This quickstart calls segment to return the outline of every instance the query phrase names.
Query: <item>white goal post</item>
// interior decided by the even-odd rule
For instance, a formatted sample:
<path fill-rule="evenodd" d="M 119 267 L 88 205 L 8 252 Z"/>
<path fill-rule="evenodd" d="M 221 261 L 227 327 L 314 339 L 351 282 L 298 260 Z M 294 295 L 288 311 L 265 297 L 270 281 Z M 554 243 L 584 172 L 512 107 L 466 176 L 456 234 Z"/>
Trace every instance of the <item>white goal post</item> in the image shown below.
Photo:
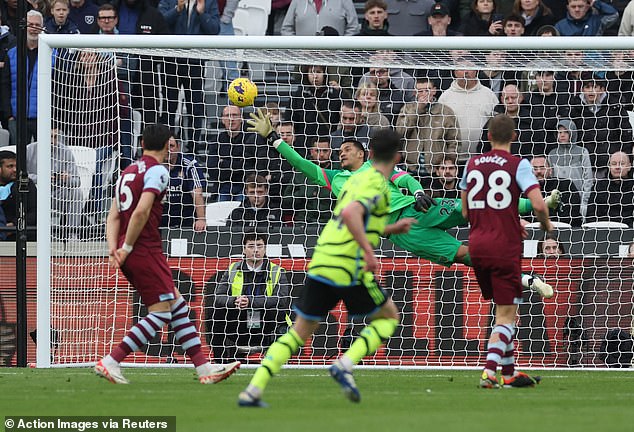
<path fill-rule="evenodd" d="M 247 166 L 221 166 L 222 157 L 210 150 L 222 132 L 228 70 L 251 77 L 260 90 L 255 107 L 280 108 L 283 116 L 294 118 L 292 104 L 301 94 L 302 83 L 309 81 L 303 65 L 330 66 L 339 75 L 337 107 L 354 99 L 354 87 L 341 77 L 350 75 L 352 83 L 369 68 L 408 71 L 414 78 L 451 79 L 454 69 L 517 73 L 517 88 L 526 96 L 535 90 L 535 73 L 559 72 L 566 87 L 607 80 L 606 73 L 625 83 L 623 72 L 630 74 L 630 93 L 634 93 L 634 39 L 627 37 L 520 37 L 292 37 L 41 35 L 38 54 L 37 237 L 37 367 L 66 367 L 91 365 L 118 343 L 143 310 L 123 275 L 108 268 L 102 216 L 129 145 L 134 158 L 142 123 L 164 120 L 179 130 L 183 147 L 196 156 L 208 183 L 204 194 L 207 206 L 223 194 L 222 185 L 235 185 L 235 171 L 247 171 Z M 625 109 L 622 127 L 600 126 L 605 138 L 593 140 L 591 184 L 579 194 L 579 224 L 563 224 L 558 233 L 566 246 L 566 256 L 547 258 L 536 256 L 535 248 L 544 235 L 534 229 L 525 245 L 523 269 L 543 275 L 555 287 L 556 295 L 548 301 L 526 292 L 517 339 L 516 361 L 523 367 L 565 368 L 570 367 L 601 368 L 607 365 L 601 346 L 609 329 L 631 330 L 634 299 L 634 269 L 626 247 L 634 241 L 631 220 L 615 225 L 586 226 L 597 179 L 609 176 L 608 157 L 624 148 L 632 160 L 632 133 Z M 491 316 L 490 305 L 482 300 L 472 271 L 460 263 L 448 268 L 415 256 L 385 241 L 381 244 L 381 282 L 393 295 L 402 315 L 402 324 L 392 341 L 362 364 L 383 367 L 474 367 L 482 364 Z M 242 225 L 223 227 L 207 214 L 208 229 L 200 234 L 189 227 L 163 229 L 166 251 L 179 289 L 187 291 L 208 355 L 213 359 L 213 318 L 210 288 L 241 252 Z M 284 224 L 258 226 L 269 236 L 268 253 L 271 261 L 285 268 L 295 298 L 303 280 L 305 267 L 320 226 L 295 219 L 302 209 L 296 207 Z M 338 308 L 291 365 L 322 366 L 339 353 L 359 325 Z M 127 359 L 133 365 L 168 365 L 188 363 L 165 330 L 151 348 Z M 74 156 L 77 181 L 72 187 L 58 182 L 53 167 L 63 162 L 51 142 L 52 130 Z M 291 169 L 266 163 L 264 168 L 279 184 L 280 215 L 284 214 L 285 187 L 294 177 L 283 177 Z M 461 162 L 478 149 L 480 139 L 468 141 L 455 109 L 461 134 L 453 161 Z M 195 76 L 179 75 L 192 65 L 203 69 L 203 94 L 187 93 L 187 87 Z M 233 340 L 233 347 L 255 364 L 263 341 L 250 346 Z M 556 136 L 557 118 L 554 130 L 545 130 L 544 122 L 529 117 L 526 130 Z M 144 77 L 127 61 L 152 63 Z M 304 156 L 310 157 L 309 145 L 319 132 L 305 133 Z M 565 99 L 566 116 L 572 113 L 574 90 Z M 465 240 L 466 228 L 452 227 L 451 233 Z M 618 345 L 612 353 L 613 365 L 622 364 Z M 188 68 L 180 70 L 181 59 L 196 59 Z M 555 149 L 558 143 L 542 139 L 544 148 Z M 504 57 L 493 65 L 490 53 L 502 53 Z M 253 139 L 254 155 L 266 145 Z M 584 179 L 571 178 L 565 169 L 560 176 L 573 183 Z M 385 118 L 396 127 L 398 111 Z M 435 154 L 433 167 L 446 159 Z M 82 53 L 102 53 L 96 60 Z M 241 190 L 226 192 L 243 199 Z M 423 182 L 434 173 L 419 173 Z M 316 197 L 304 195 L 303 206 Z M 85 79 L 95 86 L 85 92 Z M 581 54 L 574 59 L 566 55 L 572 51 Z M 413 157 L 423 165 L 422 152 Z M 581 124 L 575 125 L 581 134 L 587 132 Z M 92 70 L 85 65 L 91 62 L 99 63 Z M 252 108 L 240 111 L 245 119 Z M 339 121 L 339 111 L 331 113 Z"/>

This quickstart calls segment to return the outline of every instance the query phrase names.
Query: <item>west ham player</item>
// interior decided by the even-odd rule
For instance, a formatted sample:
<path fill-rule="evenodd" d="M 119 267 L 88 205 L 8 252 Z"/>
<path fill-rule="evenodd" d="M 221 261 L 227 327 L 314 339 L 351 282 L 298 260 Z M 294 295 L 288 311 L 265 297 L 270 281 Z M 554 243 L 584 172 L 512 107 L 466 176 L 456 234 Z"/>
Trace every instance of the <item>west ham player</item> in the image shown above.
<path fill-rule="evenodd" d="M 201 383 L 206 384 L 222 381 L 240 367 L 239 361 L 224 365 L 211 365 L 201 350 L 201 342 L 194 324 L 188 319 L 189 307 L 174 285 L 170 269 L 163 253 L 159 229 L 162 213 L 162 200 L 169 182 L 169 174 L 163 163 L 168 153 L 168 143 L 171 136 L 170 129 L 165 125 L 151 124 L 144 129 L 142 138 L 143 158 L 124 169 L 116 185 L 115 196 L 107 219 L 106 232 L 108 244 L 110 265 L 121 270 L 127 279 L 139 293 L 148 310 L 148 315 L 131 328 L 120 344 L 95 365 L 95 373 L 118 385 L 130 383 L 121 373 L 120 364 L 130 352 L 140 350 L 164 325 L 169 324 L 175 333 L 175 338 L 194 364 Z"/>
<path fill-rule="evenodd" d="M 526 233 L 519 223 L 518 202 L 522 191 L 530 201 L 543 230 L 552 232 L 552 226 L 548 216 L 548 209 L 542 198 L 538 182 L 528 161 L 510 154 L 510 144 L 515 138 L 515 125 L 513 119 L 500 113 L 491 120 L 488 136 L 493 150 L 482 155 L 472 157 L 468 162 L 460 184 L 463 216 L 470 222 L 469 247 L 474 270 L 484 299 L 492 299 L 496 305 L 495 323 L 489 339 L 486 363 L 479 385 L 484 388 L 498 388 L 500 384 L 496 377 L 498 363 L 502 368 L 501 384 L 505 387 L 519 387 L 534 386 L 540 379 L 515 370 L 514 359 L 514 339 L 518 305 L 522 300 L 522 292 L 519 277 L 521 264 L 522 240 Z"/>

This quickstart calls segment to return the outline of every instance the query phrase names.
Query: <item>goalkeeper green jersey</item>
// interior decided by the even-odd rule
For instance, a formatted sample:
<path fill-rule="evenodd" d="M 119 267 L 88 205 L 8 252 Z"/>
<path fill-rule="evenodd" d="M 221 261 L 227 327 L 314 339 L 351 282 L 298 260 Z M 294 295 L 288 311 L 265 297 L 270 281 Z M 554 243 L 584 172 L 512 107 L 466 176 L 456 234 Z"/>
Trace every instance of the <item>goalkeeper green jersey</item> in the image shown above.
<path fill-rule="evenodd" d="M 390 193 L 386 179 L 379 171 L 373 167 L 351 175 L 343 186 L 331 219 L 324 228 L 319 238 L 308 268 L 308 276 L 328 284 L 338 286 L 353 286 L 358 284 L 363 280 L 365 271 L 364 253 L 342 220 L 341 213 L 350 203 L 356 201 L 362 204 L 365 208 L 364 222 L 366 234 L 371 245 L 376 248 L 385 229 L 390 206 Z"/>
<path fill-rule="evenodd" d="M 343 186 L 353 173 L 348 170 L 333 170 L 325 169 L 299 155 L 293 148 L 283 141 L 277 148 L 278 152 L 295 168 L 304 173 L 310 181 L 320 186 L 326 187 L 338 198 Z M 421 184 L 410 175 L 403 171 L 399 170 L 395 170 L 392 174 L 388 186 L 391 197 L 391 204 L 390 211 L 394 212 L 408 206 L 414 202 L 414 197 L 410 195 L 406 195 L 401 192 L 401 189 L 406 189 L 412 193 L 418 190 L 422 190 Z M 355 173 L 366 170 L 372 166 L 371 161 L 366 161 Z"/>

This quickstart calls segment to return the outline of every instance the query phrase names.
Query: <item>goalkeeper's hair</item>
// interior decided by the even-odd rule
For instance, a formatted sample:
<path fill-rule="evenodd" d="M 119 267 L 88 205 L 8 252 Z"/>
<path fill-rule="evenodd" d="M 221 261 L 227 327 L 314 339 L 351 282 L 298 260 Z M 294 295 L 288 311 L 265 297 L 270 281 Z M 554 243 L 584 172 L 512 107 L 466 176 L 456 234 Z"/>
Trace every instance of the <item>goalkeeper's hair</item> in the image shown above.
<path fill-rule="evenodd" d="M 163 150 L 172 136 L 172 132 L 168 126 L 161 124 L 148 124 L 143 131 L 142 139 L 143 141 L 143 146 L 144 150 L 157 151 Z"/>
<path fill-rule="evenodd" d="M 370 139 L 369 148 L 372 152 L 372 157 L 375 162 L 391 162 L 396 154 L 400 152 L 402 147 L 401 136 L 393 130 L 388 128 L 377 129 Z"/>

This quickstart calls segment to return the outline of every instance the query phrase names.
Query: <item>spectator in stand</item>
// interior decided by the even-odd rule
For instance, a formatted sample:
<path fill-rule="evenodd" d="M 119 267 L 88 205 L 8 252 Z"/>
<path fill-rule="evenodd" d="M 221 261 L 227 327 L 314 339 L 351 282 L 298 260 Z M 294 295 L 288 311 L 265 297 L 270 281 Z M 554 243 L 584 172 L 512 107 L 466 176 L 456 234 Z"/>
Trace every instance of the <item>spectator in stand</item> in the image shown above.
<path fill-rule="evenodd" d="M 544 25 L 537 29 L 536 36 L 545 37 L 561 36 L 560 35 L 558 31 L 554 26 L 550 25 Z"/>
<path fill-rule="evenodd" d="M 210 319 L 206 321 L 212 325 L 207 330 L 210 337 L 208 341 L 212 348 L 215 360 L 241 358 L 249 354 L 251 349 L 257 351 L 267 347 L 281 334 L 287 330 L 286 318 L 290 312 L 290 286 L 284 269 L 278 265 L 270 262 L 266 255 L 267 235 L 248 231 L 243 237 L 243 260 L 231 264 L 215 287 L 208 287 L 207 292 L 213 295 L 213 300 Z"/>
<path fill-rule="evenodd" d="M 541 0 L 515 0 L 513 5 L 512 14 L 516 16 L 520 16 L 524 18 L 525 24 L 525 28 L 524 35 L 529 36 L 535 36 L 540 28 L 546 25 L 554 25 L 557 21 L 550 8 Z"/>
<path fill-rule="evenodd" d="M 628 53 L 621 51 L 613 51 L 611 54 L 611 65 L 615 68 L 606 72 L 607 88 L 608 94 L 618 97 L 623 107 L 626 111 L 634 111 L 634 71 L 631 66 Z"/>
<path fill-rule="evenodd" d="M 10 31 L 8 26 L 4 25 L 0 25 L 0 78 L 5 74 L 5 66 L 8 68 L 7 60 L 8 56 L 8 52 L 11 48 L 15 47 L 17 43 L 17 39 Z M 8 128 L 8 118 L 12 116 L 10 104 L 0 102 L 0 127 L 4 128 Z M 0 101 L 10 101 L 11 99 L 10 86 L 6 87 L 0 86 Z M 2 18 L 0 14 L 0 24 L 2 24 Z"/>
<path fill-rule="evenodd" d="M 371 134 L 369 126 L 365 122 L 365 118 L 362 113 L 362 109 L 359 103 L 346 100 L 341 104 L 340 123 L 338 128 L 335 132 L 331 134 L 331 147 L 334 152 L 333 159 L 338 161 L 338 153 L 341 146 L 347 138 L 351 138 L 360 141 L 367 150 L 370 134 Z"/>
<path fill-rule="evenodd" d="M 17 199 L 18 187 L 17 178 L 16 155 L 13 151 L 0 150 L 0 212 L 4 217 L 4 226 L 9 227 L 15 227 L 17 224 Z M 37 219 L 37 192 L 36 187 L 32 180 L 28 178 L 28 193 L 25 204 L 26 210 L 26 223 L 27 227 L 36 227 Z M 4 232 L 0 231 L 0 238 L 4 237 L 3 240 L 15 241 L 15 232 Z M 35 231 L 31 231 L 26 234 L 29 241 L 35 241 L 36 235 Z"/>
<path fill-rule="evenodd" d="M 425 189 L 433 198 L 450 199 L 460 199 L 460 191 L 458 187 L 459 180 L 457 176 L 458 170 L 455 155 L 449 154 L 438 158 L 439 162 L 433 164 L 433 174 L 425 183 Z"/>
<path fill-rule="evenodd" d="M 493 36 L 503 34 L 503 23 L 504 16 L 496 13 L 496 0 L 473 0 L 471 4 L 471 10 L 468 16 L 462 20 L 462 25 L 460 32 L 466 36 Z"/>
<path fill-rule="evenodd" d="M 632 153 L 632 129 L 627 112 L 620 103 L 619 96 L 608 94 L 606 90 L 607 84 L 604 78 L 595 73 L 585 71 L 582 75 L 582 92 L 571 99 L 570 117 L 576 124 L 579 132 L 578 141 L 590 154 L 591 163 L 594 170 L 606 171 L 609 154 L 613 153 L 618 150 L 623 150 L 628 153 Z"/>
<path fill-rule="evenodd" d="M 164 204 L 162 221 L 161 225 L 165 227 L 172 227 L 186 229 L 192 229 L 197 232 L 203 232 L 206 228 L 206 209 L 203 194 L 206 184 L 201 170 L 195 158 L 185 156 L 181 149 L 181 143 L 177 136 L 173 135 L 169 141 L 169 152 L 166 165 L 169 171 L 170 177 Z"/>
<path fill-rule="evenodd" d="M 628 258 L 634 258 L 634 242 L 632 243 L 630 243 L 628 250 Z"/>
<path fill-rule="evenodd" d="M 68 18 L 76 25 L 80 33 L 85 34 L 90 34 L 97 20 L 98 12 L 98 7 L 90 0 L 70 0 L 70 6 Z"/>
<path fill-rule="evenodd" d="M 281 33 L 282 24 L 291 2 L 291 0 L 272 0 L 267 29 L 266 35 L 280 35 Z"/>
<path fill-rule="evenodd" d="M 390 30 L 393 35 L 402 36 L 410 36 L 422 30 L 427 30 L 427 17 L 436 0 L 419 0 L 413 1 L 391 0 L 386 0 L 388 16 L 388 20 L 390 24 Z"/>
<path fill-rule="evenodd" d="M 368 82 L 375 84 L 379 91 L 379 111 L 389 120 L 391 124 L 395 124 L 396 119 L 404 104 L 415 99 L 415 79 L 410 75 L 399 68 L 387 68 L 383 66 L 373 66 L 360 79 L 358 87 Z M 393 60 L 394 52 L 383 51 L 373 55 L 370 59 L 370 63 L 381 64 Z"/>
<path fill-rule="evenodd" d="M 461 34 L 453 30 L 449 29 L 452 20 L 449 9 L 443 2 L 437 2 L 431 7 L 427 21 L 429 28 L 413 35 L 416 36 L 456 36 Z"/>
<path fill-rule="evenodd" d="M 618 22 L 619 16 L 618 11 L 609 3 L 599 0 L 568 0 L 567 7 L 568 12 L 566 17 L 556 23 L 555 27 L 559 32 L 561 36 L 602 36 L 605 30 Z"/>
<path fill-rule="evenodd" d="M 388 31 L 389 24 L 387 20 L 388 16 L 387 9 L 387 3 L 383 0 L 366 0 L 364 8 L 364 19 L 361 25 L 361 29 L 359 33 L 360 36 L 392 36 Z"/>
<path fill-rule="evenodd" d="M 511 15 L 506 17 L 503 21 L 503 34 L 508 37 L 514 37 L 523 36 L 525 33 L 525 21 L 523 17 L 518 15 Z"/>
<path fill-rule="evenodd" d="M 283 208 L 288 209 L 292 211 L 294 223 L 319 223 L 324 224 L 328 222 L 332 215 L 332 211 L 335 201 L 329 189 L 316 185 L 308 180 L 305 174 L 300 171 L 295 171 L 291 183 L 287 185 L 284 191 Z M 335 170 L 340 168 L 338 163 L 333 162 L 332 157 L 332 150 L 330 146 L 330 139 L 327 137 L 320 137 L 314 141 L 310 151 L 310 160 L 321 169 L 326 170 Z"/>
<path fill-rule="evenodd" d="M 518 86 L 523 83 L 522 75 L 520 71 L 507 70 L 503 67 L 507 65 L 507 51 L 496 50 L 485 53 L 485 58 L 488 68 L 480 72 L 478 77 L 483 85 L 491 89 L 496 96 L 497 97 L 501 98 L 501 92 L 505 85 L 510 84 L 517 84 Z"/>
<path fill-rule="evenodd" d="M 245 197 L 241 206 L 233 210 L 227 223 L 233 226 L 240 225 L 246 227 L 266 229 L 267 230 L 273 227 L 280 227 L 282 220 L 280 208 L 272 208 L 270 204 L 269 193 L 269 186 L 265 177 L 257 174 L 251 174 L 246 177 L 244 192 Z"/>
<path fill-rule="evenodd" d="M 80 178 L 75 158 L 72 152 L 64 143 L 64 137 L 60 135 L 56 126 L 51 129 L 51 205 L 53 212 L 52 225 L 56 237 L 74 239 L 78 238 L 82 220 L 82 210 L 83 198 L 80 186 Z M 37 185 L 37 156 L 38 142 L 27 145 L 27 170 L 29 178 Z"/>
<path fill-rule="evenodd" d="M 329 0 L 329 2 L 308 0 L 292 0 L 283 22 L 281 30 L 281 34 L 285 36 L 295 35 L 306 36 L 314 36 L 319 34 L 324 27 L 330 27 L 337 31 L 338 35 L 349 36 L 358 35 L 360 28 L 355 7 L 352 0 Z"/>
<path fill-rule="evenodd" d="M 9 26 L 9 30 L 14 36 L 17 35 L 18 24 L 17 9 L 18 0 L 6 0 L 4 1 L 0 1 L 0 8 L 2 11 L 1 15 L 2 17 L 2 24 Z"/>
<path fill-rule="evenodd" d="M 555 72 L 555 91 L 558 95 L 558 101 L 559 107 L 558 114 L 559 118 L 568 118 L 570 115 L 570 105 L 574 96 L 581 92 L 582 86 L 582 74 L 581 69 L 584 62 L 584 52 L 580 50 L 566 50 L 564 54 L 564 63 L 566 70 Z"/>
<path fill-rule="evenodd" d="M 31 9 L 31 10 L 35 10 L 40 12 L 43 16 L 43 17 L 47 18 L 51 15 L 50 10 L 50 4 L 48 0 L 27 0 Z"/>
<path fill-rule="evenodd" d="M 240 0 L 220 0 L 218 3 L 218 10 L 220 17 L 220 28 L 219 35 L 224 36 L 235 36 L 235 31 L 233 25 L 233 19 Z M 240 75 L 236 61 L 227 61 L 221 60 L 220 64 L 223 69 L 223 77 L 225 80 L 222 91 L 225 91 L 233 80 L 239 77 Z"/>
<path fill-rule="evenodd" d="M 267 102 L 263 108 L 262 106 L 262 110 L 265 115 L 269 115 L 272 126 L 276 128 L 279 126 L 281 119 L 281 111 L 280 107 L 278 103 L 273 101 L 271 102 Z"/>
<path fill-rule="evenodd" d="M 564 248 L 561 242 L 560 243 L 555 234 L 551 233 L 547 233 L 544 238 L 545 239 L 539 241 L 537 246 L 538 252 L 538 257 L 547 258 L 557 258 L 565 254 Z"/>
<path fill-rule="evenodd" d="M 371 128 L 381 128 L 390 127 L 390 122 L 379 110 L 379 104 L 378 99 L 379 91 L 375 84 L 368 82 L 360 85 L 355 93 L 355 100 L 358 102 L 362 109 L 362 113 L 365 118 L 365 123 Z"/>
<path fill-rule="evenodd" d="M 634 220 L 634 180 L 632 174 L 632 163 L 629 155 L 621 151 L 617 151 L 610 156 L 609 161 L 609 170 L 607 178 L 597 179 L 589 199 L 588 209 L 586 217 L 586 222 L 604 221 L 621 222 L 632 228 Z"/>
<path fill-rule="evenodd" d="M 159 81 L 159 76 L 158 65 L 162 62 L 149 56 L 138 56 L 128 55 L 128 61 L 131 69 L 126 80 L 131 83 L 131 106 L 142 112 L 144 124 L 158 123 L 159 106 L 161 99 Z M 150 0 L 113 0 L 112 5 L 116 8 L 118 34 L 165 35 L 170 33 L 166 21 L 156 7 L 152 6 Z"/>
<path fill-rule="evenodd" d="M 588 150 L 576 144 L 578 135 L 576 123 L 569 119 L 561 119 L 558 124 L 557 143 L 557 147 L 548 153 L 548 161 L 553 170 L 554 176 L 561 179 L 570 179 L 581 194 L 581 204 L 580 211 L 581 215 L 585 217 L 590 194 L 593 184 L 594 179 L 590 157 Z"/>
<path fill-rule="evenodd" d="M 341 108 L 342 90 L 337 86 L 331 85 L 326 74 L 326 67 L 321 65 L 303 65 L 300 69 L 302 82 L 291 95 L 291 102 L 292 120 L 295 126 L 295 133 L 302 139 L 306 141 L 314 139 L 321 135 L 328 135 L 334 130 L 340 119 L 339 114 Z"/>
<path fill-rule="evenodd" d="M 546 135 L 544 130 L 533 128 L 528 106 L 522 104 L 523 100 L 523 95 L 516 84 L 508 84 L 504 86 L 501 95 L 501 103 L 495 109 L 495 113 L 504 113 L 514 121 L 516 125 L 516 136 L 511 145 L 511 153 L 521 156 L 523 158 L 529 158 L 537 154 L 544 154 L 547 148 Z M 482 146 L 481 153 L 490 151 L 490 145 L 488 137 L 488 121 L 482 133 Z"/>
<path fill-rule="evenodd" d="M 630 1 L 625 8 L 621 18 L 621 22 L 618 31 L 618 36 L 630 36 L 634 35 L 634 2 Z"/>
<path fill-rule="evenodd" d="M 281 138 L 292 147 L 303 157 L 307 156 L 309 151 L 306 142 L 298 138 L 294 131 L 295 129 L 293 122 L 288 120 L 284 120 L 278 125 L 277 130 Z"/>
<path fill-rule="evenodd" d="M 580 211 L 581 198 L 578 190 L 572 181 L 566 178 L 559 178 L 553 177 L 551 167 L 546 156 L 540 155 L 532 157 L 531 162 L 533 172 L 540 184 L 540 189 L 545 197 L 549 196 L 553 190 L 559 190 L 561 194 L 560 203 L 556 210 L 550 210 L 550 220 L 558 222 L 567 223 L 574 227 L 580 227 L 583 221 Z M 536 220 L 528 216 L 521 216 L 532 222 Z"/>
<path fill-rule="evenodd" d="M 69 19 L 69 0 L 52 0 L 50 5 L 51 7 L 51 12 L 52 16 L 45 21 L 44 26 L 47 33 L 52 34 L 79 34 L 79 30 L 76 24 Z"/>
<path fill-rule="evenodd" d="M 187 136 L 187 142 L 183 142 L 185 150 L 191 151 L 204 144 L 203 137 L 206 119 L 203 85 L 204 79 L 205 61 L 201 59 L 175 57 L 177 58 L 166 58 L 164 63 L 168 124 L 173 128 L 181 127 L 181 140 Z M 172 34 L 177 35 L 190 35 L 203 36 L 218 35 L 220 31 L 220 19 L 217 0 L 160 0 L 158 8 L 164 17 Z M 177 124 L 176 119 L 178 114 L 179 94 L 181 87 L 183 87 L 187 112 L 191 117 L 191 123 L 188 130 Z"/>
<path fill-rule="evenodd" d="M 531 120 L 531 128 L 534 130 L 540 130 L 546 132 L 546 143 L 552 143 L 556 142 L 556 132 L 558 120 L 558 111 L 561 104 L 562 95 L 555 93 L 555 75 L 553 71 L 543 70 L 539 70 L 535 72 L 535 86 L 533 91 L 529 92 L 526 98 L 525 105 L 528 109 L 527 115 Z M 543 154 L 546 154 L 551 150 L 547 148 Z M 535 152 L 534 154 L 542 154 Z"/>
<path fill-rule="evenodd" d="M 34 10 L 27 12 L 27 26 L 26 37 L 27 59 L 27 119 L 26 123 L 27 135 L 27 142 L 35 141 L 37 134 L 37 104 L 38 60 L 38 35 L 43 31 L 43 18 L 40 12 Z M 0 81 L 2 99 L 0 101 L 3 113 L 8 116 L 6 126 L 10 133 L 10 145 L 17 145 L 17 127 L 15 119 L 17 108 L 17 46 L 8 50 Z"/>
<path fill-rule="evenodd" d="M 459 147 L 457 162 L 459 166 L 463 166 L 470 157 L 476 153 L 481 137 L 483 127 L 493 113 L 498 101 L 493 91 L 481 84 L 478 78 L 478 71 L 473 69 L 456 69 L 454 73 L 454 80 L 449 88 L 438 98 L 438 102 L 449 106 L 454 112 L 460 127 L 460 137 L 462 141 Z M 474 64 L 462 58 L 459 64 L 472 65 Z"/>
<path fill-rule="evenodd" d="M 214 139 L 208 140 L 208 148 L 203 150 L 203 155 L 207 160 L 206 164 L 209 175 L 209 180 L 213 185 L 212 190 L 218 193 L 218 201 L 242 200 L 246 174 L 255 170 L 256 156 L 255 134 L 245 132 L 241 109 L 233 105 L 228 105 L 223 108 L 221 122 L 224 130 Z"/>
<path fill-rule="evenodd" d="M 433 161 L 445 156 L 452 156 L 455 162 L 458 146 L 460 142 L 460 132 L 457 120 L 453 110 L 448 106 L 436 101 L 437 88 L 431 79 L 419 78 L 416 82 L 416 101 L 405 104 L 397 120 L 396 130 L 405 140 L 404 148 L 405 152 L 404 161 L 407 171 L 411 174 L 421 178 L 430 176 L 432 172 Z"/>

